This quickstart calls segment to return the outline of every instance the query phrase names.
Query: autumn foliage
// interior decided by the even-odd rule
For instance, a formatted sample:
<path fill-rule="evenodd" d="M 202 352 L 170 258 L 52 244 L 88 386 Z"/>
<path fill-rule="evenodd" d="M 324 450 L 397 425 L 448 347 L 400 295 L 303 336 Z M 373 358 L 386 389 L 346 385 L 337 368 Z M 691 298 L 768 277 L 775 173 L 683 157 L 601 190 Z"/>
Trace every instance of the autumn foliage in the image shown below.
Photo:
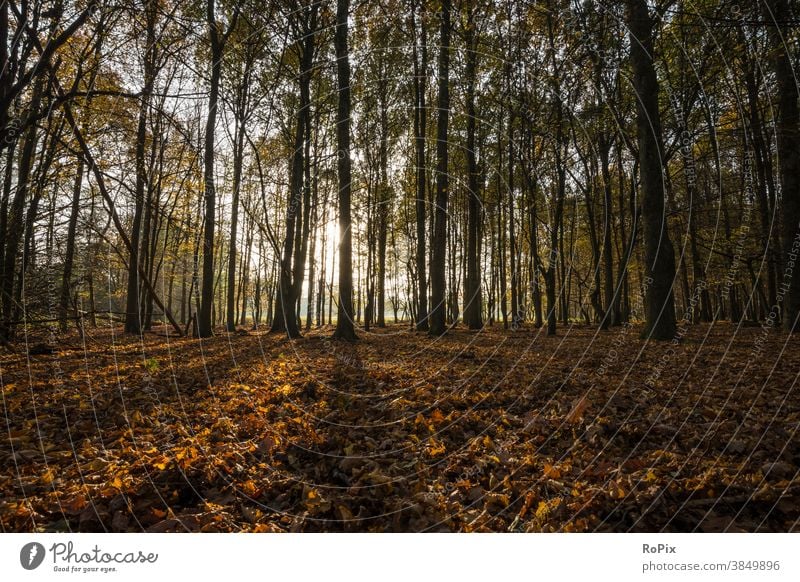
<path fill-rule="evenodd" d="M 574 326 L 558 337 L 546 337 L 539 330 L 454 332 L 436 340 L 397 326 L 364 336 L 359 344 L 332 341 L 327 328 L 297 340 L 257 332 L 224 335 L 200 341 L 149 334 L 139 339 L 106 330 L 64 342 L 52 353 L 37 353 L 34 336 L 27 348 L 0 355 L 6 437 L 0 438 L 0 522 L 4 531 L 507 531 L 796 531 L 800 515 L 797 436 L 800 408 L 794 388 L 800 356 L 783 334 L 722 324 L 690 326 L 682 340 L 668 345 L 642 342 L 635 327 L 618 327 L 606 332 Z"/>

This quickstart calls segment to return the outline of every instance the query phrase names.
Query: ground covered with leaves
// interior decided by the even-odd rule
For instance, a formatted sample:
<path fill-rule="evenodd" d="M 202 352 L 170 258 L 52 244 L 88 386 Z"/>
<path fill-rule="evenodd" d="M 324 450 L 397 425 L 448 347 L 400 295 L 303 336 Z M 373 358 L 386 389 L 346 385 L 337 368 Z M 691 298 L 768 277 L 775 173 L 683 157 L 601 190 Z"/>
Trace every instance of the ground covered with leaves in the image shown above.
<path fill-rule="evenodd" d="M 329 328 L 293 341 L 259 332 L 223 334 L 209 340 L 169 338 L 156 334 L 125 338 L 116 330 L 88 330 L 85 342 L 76 337 L 50 342 L 33 334 L 0 356 L 5 435 L 0 440 L 0 521 L 3 531 L 791 531 L 800 529 L 798 350 L 795 341 L 777 332 L 720 324 L 687 327 L 676 342 L 643 343 L 636 327 L 620 327 L 604 332 L 574 326 L 551 338 L 536 329 L 455 331 L 436 341 L 399 325 L 362 336 L 357 345 L 331 341 Z"/>

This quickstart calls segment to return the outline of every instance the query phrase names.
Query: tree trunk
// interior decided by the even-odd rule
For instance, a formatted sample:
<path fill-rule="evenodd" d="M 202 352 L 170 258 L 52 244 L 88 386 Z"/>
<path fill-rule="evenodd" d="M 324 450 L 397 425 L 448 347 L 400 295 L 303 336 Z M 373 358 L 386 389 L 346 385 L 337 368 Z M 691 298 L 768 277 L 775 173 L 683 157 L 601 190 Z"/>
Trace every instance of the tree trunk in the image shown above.
<path fill-rule="evenodd" d="M 237 251 L 237 238 L 239 203 L 241 184 L 242 168 L 244 152 L 245 113 L 244 109 L 247 97 L 243 95 L 240 99 L 237 124 L 234 139 L 232 199 L 231 206 L 231 226 L 229 242 L 229 250 L 227 280 L 226 328 L 230 333 L 236 330 L 236 306 L 235 283 Z M 245 82 L 240 89 L 244 94 L 247 90 Z M 250 76 L 245 71 L 245 80 Z"/>
<path fill-rule="evenodd" d="M 443 0 L 440 16 L 440 45 L 438 70 L 437 137 L 437 160 L 436 183 L 435 218 L 433 237 L 433 258 L 431 268 L 432 300 L 432 309 L 430 319 L 430 335 L 442 336 L 446 330 L 446 306 L 445 302 L 446 292 L 446 278 L 445 265 L 447 246 L 447 205 L 449 193 L 448 160 L 448 127 L 450 102 L 449 85 L 450 15 L 450 0 Z"/>
<path fill-rule="evenodd" d="M 646 0 L 627 0 L 628 8 L 627 18 L 631 41 L 630 58 L 633 71 L 633 85 L 636 92 L 637 126 L 642 197 L 642 214 L 645 254 L 645 271 L 647 284 L 645 305 L 646 319 L 643 337 L 661 340 L 670 340 L 674 338 L 676 330 L 674 298 L 672 287 L 675 276 L 675 264 L 674 251 L 668 232 L 664 196 L 663 156 L 659 104 L 659 87 L 653 60 L 653 22 L 649 14 Z"/>
<path fill-rule="evenodd" d="M 800 117 L 798 110 L 798 89 L 794 75 L 789 47 L 790 29 L 788 24 L 791 14 L 788 0 L 767 0 L 763 8 L 766 20 L 778 24 L 767 28 L 773 57 L 773 64 L 777 85 L 778 110 L 776 123 L 777 145 L 777 155 L 780 166 L 780 179 L 782 198 L 782 236 L 783 270 L 780 288 L 783 295 L 783 326 L 790 333 L 797 330 L 800 316 L 800 278 L 797 274 L 797 261 L 800 248 Z"/>
<path fill-rule="evenodd" d="M 559 255 L 559 246 L 560 234 L 563 228 L 563 212 L 566 193 L 566 162 L 563 148 L 565 149 L 564 113 L 561 100 L 560 71 L 558 66 L 554 41 L 553 16 L 549 14 L 547 23 L 548 29 L 550 55 L 551 59 L 553 93 L 555 97 L 555 138 L 553 146 L 556 177 L 555 207 L 553 211 L 550 232 L 550 246 L 547 271 L 545 273 L 545 282 L 547 301 L 547 336 L 556 335 L 557 314 L 556 309 L 556 268 Z"/>
<path fill-rule="evenodd" d="M 36 124 L 31 123 L 26 130 L 24 135 L 17 168 L 16 191 L 11 202 L 7 223 L 2 278 L 2 313 L 3 319 L 0 325 L 0 339 L 8 339 L 13 335 L 14 301 L 14 287 L 16 280 L 17 255 L 22 238 L 24 227 L 24 208 L 30 185 L 30 180 L 37 141 L 37 131 Z M 39 76 L 34 86 L 28 115 L 35 115 L 38 110 L 44 88 L 43 77 Z"/>
<path fill-rule="evenodd" d="M 511 327 L 513 331 L 521 325 L 523 319 L 520 310 L 520 301 L 518 292 L 519 278 L 518 273 L 519 267 L 517 263 L 517 246 L 514 213 L 514 123 L 515 117 L 513 111 L 509 118 L 508 127 L 508 155 L 507 159 L 508 169 L 508 217 L 509 241 L 510 275 L 511 307 Z"/>
<path fill-rule="evenodd" d="M 304 270 L 305 250 L 302 245 L 304 224 L 307 208 L 303 208 L 304 196 L 304 156 L 306 135 L 309 128 L 308 116 L 310 115 L 310 84 L 316 26 L 317 8 L 316 4 L 304 14 L 306 18 L 304 29 L 306 35 L 298 39 L 302 52 L 298 79 L 300 94 L 300 102 L 296 117 L 296 124 L 291 162 L 286 221 L 286 232 L 279 269 L 277 291 L 271 332 L 285 332 L 290 339 L 301 336 L 297 317 L 298 295 L 304 276 Z"/>
<path fill-rule="evenodd" d="M 341 240 L 339 251 L 339 301 L 337 313 L 337 324 L 333 337 L 353 342 L 357 337 L 354 329 L 352 296 L 353 294 L 351 204 L 350 116 L 351 112 L 350 93 L 350 71 L 348 37 L 349 0 L 337 0 L 336 26 L 334 43 L 337 62 L 337 85 L 338 99 L 336 132 L 338 153 L 337 164 L 339 195 L 339 228 Z"/>
<path fill-rule="evenodd" d="M 135 160 L 136 178 L 134 196 L 134 213 L 130 235 L 131 249 L 128 265 L 128 277 L 126 299 L 125 333 L 139 334 L 142 328 L 140 304 L 141 285 L 139 276 L 140 264 L 140 245 L 142 218 L 147 180 L 147 172 L 145 162 L 145 154 L 147 131 L 147 120 L 154 81 L 156 3 L 151 0 L 145 6 L 146 24 L 146 49 L 144 61 L 144 81 L 137 124 Z"/>
<path fill-rule="evenodd" d="M 204 158 L 204 187 L 205 209 L 203 247 L 203 265 L 201 299 L 200 308 L 197 314 L 197 329 L 199 337 L 209 337 L 213 335 L 212 312 L 214 297 L 214 245 L 216 210 L 216 199 L 214 177 L 215 128 L 222 62 L 223 42 L 219 32 L 215 14 L 215 0 L 207 0 L 207 20 L 209 31 L 211 50 L 211 75 L 207 117 L 205 131 Z"/>
<path fill-rule="evenodd" d="M 605 299 L 604 304 L 604 314 L 600 328 L 605 329 L 617 323 L 619 316 L 614 310 L 615 300 L 615 291 L 613 269 L 612 236 L 612 222 L 613 210 L 611 176 L 609 165 L 609 155 L 611 147 L 610 140 L 603 135 L 598 144 L 604 199 L 603 207 L 604 213 L 603 248 L 604 286 Z"/>
<path fill-rule="evenodd" d="M 414 118 L 416 181 L 416 232 L 417 236 L 416 261 L 418 292 L 418 301 L 416 327 L 417 331 L 427 331 L 429 327 L 427 274 L 426 265 L 427 252 L 426 247 L 426 206 L 427 200 L 426 187 L 427 181 L 425 143 L 427 126 L 426 93 L 427 69 L 427 39 L 426 28 L 423 21 L 419 28 L 420 34 L 420 63 L 417 58 L 417 44 L 415 39 L 413 48 L 414 64 L 414 81 L 415 103 Z M 412 23 L 416 22 L 416 15 L 412 13 Z M 414 23 L 414 30 L 419 30 Z"/>
<path fill-rule="evenodd" d="M 466 149 L 468 178 L 467 191 L 467 273 L 465 283 L 465 297 L 464 317 L 469 329 L 476 330 L 483 327 L 482 314 L 481 274 L 479 250 L 479 241 L 481 234 L 481 201 L 479 187 L 479 177 L 477 164 L 475 131 L 476 123 L 475 90 L 478 60 L 477 43 L 475 36 L 474 11 L 470 11 L 470 20 L 467 24 L 466 37 L 467 52 L 466 59 L 466 88 L 467 128 Z"/>
<path fill-rule="evenodd" d="M 68 325 L 67 320 L 70 297 L 71 281 L 74 261 L 76 236 L 80 202 L 80 194 L 82 186 L 82 180 L 84 168 L 83 159 L 79 158 L 77 165 L 73 188 L 72 198 L 70 206 L 70 214 L 68 225 L 64 264 L 62 274 L 62 280 L 59 304 L 59 310 L 60 328 L 62 332 L 66 332 Z"/>

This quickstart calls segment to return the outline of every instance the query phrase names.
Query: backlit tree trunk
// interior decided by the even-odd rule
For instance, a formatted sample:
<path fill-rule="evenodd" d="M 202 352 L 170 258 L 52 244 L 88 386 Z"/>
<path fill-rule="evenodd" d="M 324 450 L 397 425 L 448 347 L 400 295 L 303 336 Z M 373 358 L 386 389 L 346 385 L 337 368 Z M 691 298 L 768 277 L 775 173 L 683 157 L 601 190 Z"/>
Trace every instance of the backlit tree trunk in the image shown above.
<path fill-rule="evenodd" d="M 353 292 L 351 206 L 350 116 L 351 111 L 350 94 L 350 72 L 348 38 L 348 24 L 349 0 L 337 0 L 336 28 L 334 41 L 337 64 L 337 85 L 338 99 L 336 132 L 337 136 L 337 164 L 339 195 L 339 228 L 341 240 L 339 250 L 339 301 L 337 313 L 337 324 L 334 334 L 335 338 L 353 341 L 357 339 L 354 327 L 352 298 Z"/>

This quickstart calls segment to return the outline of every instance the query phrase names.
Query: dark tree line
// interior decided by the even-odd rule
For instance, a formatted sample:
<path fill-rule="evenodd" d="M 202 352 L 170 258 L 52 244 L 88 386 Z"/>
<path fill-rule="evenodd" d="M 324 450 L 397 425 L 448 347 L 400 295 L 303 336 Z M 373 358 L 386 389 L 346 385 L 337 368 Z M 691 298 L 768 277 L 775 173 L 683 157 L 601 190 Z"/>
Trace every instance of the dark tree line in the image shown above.
<path fill-rule="evenodd" d="M 186 4 L 165 0 L 60 2 L 4 2 L 0 7 L 0 102 L 2 189 L 0 211 L 0 335 L 12 340 L 22 323 L 55 323 L 63 330 L 110 321 L 135 334 L 169 323 L 171 332 L 209 337 L 214 331 L 263 326 L 292 338 L 315 326 L 335 325 L 334 337 L 354 341 L 358 330 L 400 322 L 438 337 L 454 326 L 544 327 L 549 335 L 574 321 L 609 328 L 641 320 L 645 337 L 672 340 L 680 322 L 728 321 L 794 329 L 800 312 L 800 278 L 795 273 L 800 241 L 797 8 L 786 0 L 753 3 L 626 0 L 622 2 L 482 0 L 383 0 L 376 2 L 285 0 L 258 3 L 211 0 Z"/>

